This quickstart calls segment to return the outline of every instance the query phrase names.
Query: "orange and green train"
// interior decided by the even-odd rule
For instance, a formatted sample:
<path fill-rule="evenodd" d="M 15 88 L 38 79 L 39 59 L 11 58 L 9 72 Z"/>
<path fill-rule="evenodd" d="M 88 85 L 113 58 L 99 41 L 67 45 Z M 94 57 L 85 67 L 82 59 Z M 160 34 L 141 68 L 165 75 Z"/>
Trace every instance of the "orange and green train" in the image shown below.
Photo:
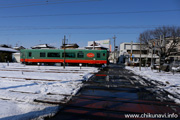
<path fill-rule="evenodd" d="M 21 59 L 20 57 L 21 62 L 25 63 L 26 64 L 33 64 L 42 63 L 46 64 L 63 63 L 64 61 L 64 50 L 62 49 L 25 49 L 20 51 L 21 53 Z M 78 63 L 85 64 L 106 64 L 109 62 L 107 61 L 108 55 L 107 50 L 96 50 L 78 49 L 66 49 L 65 52 L 65 63 L 72 64 L 80 64 Z"/>

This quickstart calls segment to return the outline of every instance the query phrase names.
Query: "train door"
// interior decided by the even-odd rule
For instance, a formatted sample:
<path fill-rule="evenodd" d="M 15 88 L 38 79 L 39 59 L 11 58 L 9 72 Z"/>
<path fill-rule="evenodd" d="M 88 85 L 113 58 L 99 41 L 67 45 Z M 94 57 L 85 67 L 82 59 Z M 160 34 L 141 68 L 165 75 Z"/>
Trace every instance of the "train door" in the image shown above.
<path fill-rule="evenodd" d="M 96 58 L 97 60 L 101 60 L 102 55 L 100 54 L 102 53 L 98 52 L 96 54 Z"/>
<path fill-rule="evenodd" d="M 28 60 L 29 59 L 32 59 L 32 52 L 30 50 L 27 55 Z"/>

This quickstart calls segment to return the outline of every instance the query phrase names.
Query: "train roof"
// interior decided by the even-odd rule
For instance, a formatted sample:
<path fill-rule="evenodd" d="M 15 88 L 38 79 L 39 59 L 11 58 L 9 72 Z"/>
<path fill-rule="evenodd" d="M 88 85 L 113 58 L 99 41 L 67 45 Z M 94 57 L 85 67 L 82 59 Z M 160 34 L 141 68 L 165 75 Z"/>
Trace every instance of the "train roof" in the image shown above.
<path fill-rule="evenodd" d="M 64 49 L 23 49 L 20 51 L 56 51 L 60 50 L 63 51 Z M 66 52 L 67 51 L 103 51 L 101 52 L 106 51 L 108 50 L 96 50 L 82 49 L 65 49 Z"/>

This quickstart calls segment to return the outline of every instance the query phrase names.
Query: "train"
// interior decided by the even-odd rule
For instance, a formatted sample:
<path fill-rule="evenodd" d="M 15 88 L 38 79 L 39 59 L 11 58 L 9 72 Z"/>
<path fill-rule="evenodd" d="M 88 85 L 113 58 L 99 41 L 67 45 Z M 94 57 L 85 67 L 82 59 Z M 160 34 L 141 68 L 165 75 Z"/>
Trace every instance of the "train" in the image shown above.
<path fill-rule="evenodd" d="M 106 50 L 97 50 L 79 49 L 65 49 L 67 50 L 61 49 L 24 49 L 20 51 L 20 61 L 25 64 L 43 64 L 48 65 L 61 64 L 65 62 L 66 64 L 73 65 L 83 64 L 84 65 L 107 65 L 108 63 L 108 51 Z"/>

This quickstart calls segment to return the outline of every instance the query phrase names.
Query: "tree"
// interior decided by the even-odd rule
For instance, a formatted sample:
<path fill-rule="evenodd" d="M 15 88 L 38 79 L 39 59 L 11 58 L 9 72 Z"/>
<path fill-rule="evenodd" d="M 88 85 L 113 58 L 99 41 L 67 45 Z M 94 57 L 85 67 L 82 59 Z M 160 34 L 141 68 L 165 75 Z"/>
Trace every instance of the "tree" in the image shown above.
<path fill-rule="evenodd" d="M 141 33 L 140 33 L 139 37 L 139 41 L 140 39 L 142 43 L 149 45 L 151 42 L 151 46 L 150 48 L 151 50 L 154 46 L 158 52 L 158 54 L 157 55 L 164 60 L 167 58 L 172 55 L 176 55 L 178 52 L 177 50 L 177 46 L 180 42 L 180 27 L 174 26 L 162 26 L 151 30 L 147 30 Z M 161 40 L 160 38 L 161 35 Z"/>

